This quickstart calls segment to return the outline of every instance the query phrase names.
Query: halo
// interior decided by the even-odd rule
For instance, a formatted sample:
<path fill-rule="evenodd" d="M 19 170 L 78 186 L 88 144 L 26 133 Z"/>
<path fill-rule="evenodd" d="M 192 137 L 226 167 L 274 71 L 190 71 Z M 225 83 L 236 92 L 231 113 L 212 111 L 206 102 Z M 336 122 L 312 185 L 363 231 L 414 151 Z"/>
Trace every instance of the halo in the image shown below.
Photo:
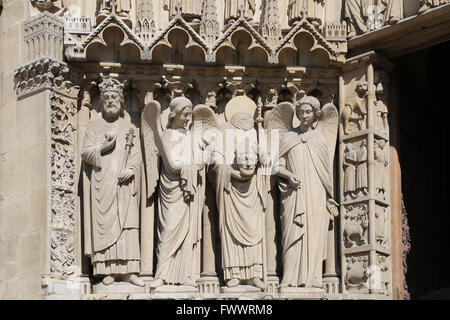
<path fill-rule="evenodd" d="M 225 107 L 225 117 L 226 121 L 230 121 L 233 115 L 237 113 L 245 113 L 249 114 L 252 118 L 255 118 L 257 111 L 258 108 L 255 102 L 246 96 L 238 96 L 233 98 L 229 101 Z"/>

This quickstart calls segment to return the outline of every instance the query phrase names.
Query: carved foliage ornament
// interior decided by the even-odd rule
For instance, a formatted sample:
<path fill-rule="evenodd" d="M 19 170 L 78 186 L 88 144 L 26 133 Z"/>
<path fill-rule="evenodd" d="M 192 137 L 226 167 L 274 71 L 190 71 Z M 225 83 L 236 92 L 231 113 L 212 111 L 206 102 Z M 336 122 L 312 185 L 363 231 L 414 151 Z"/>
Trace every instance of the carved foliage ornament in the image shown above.
<path fill-rule="evenodd" d="M 76 166 L 74 142 L 76 130 L 75 118 L 77 110 L 75 100 L 66 97 L 57 93 L 50 94 L 51 116 L 51 175 L 52 185 L 51 198 L 52 202 L 51 207 L 51 253 L 50 272 L 65 275 L 69 275 L 73 273 L 72 266 L 75 259 L 74 254 L 74 242 L 75 214 L 75 174 Z"/>

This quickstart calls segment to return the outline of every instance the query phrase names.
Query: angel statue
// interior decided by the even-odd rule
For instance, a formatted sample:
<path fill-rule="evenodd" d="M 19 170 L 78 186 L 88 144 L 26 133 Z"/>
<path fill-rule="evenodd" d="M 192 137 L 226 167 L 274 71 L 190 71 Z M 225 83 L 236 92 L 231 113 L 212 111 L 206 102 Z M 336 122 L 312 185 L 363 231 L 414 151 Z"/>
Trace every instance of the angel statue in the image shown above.
<path fill-rule="evenodd" d="M 193 120 L 202 123 L 205 129 L 209 126 L 215 127 L 215 120 L 213 111 L 207 106 L 199 105 L 194 108 L 190 100 L 184 97 L 177 97 L 172 100 L 169 105 L 170 112 L 167 127 L 164 131 L 161 124 L 161 106 L 157 101 L 153 101 L 145 106 L 142 117 L 142 129 L 143 133 L 148 190 L 154 190 L 159 179 L 158 202 L 157 250 L 157 264 L 155 278 L 150 288 L 155 289 L 163 285 L 180 285 L 196 287 L 196 281 L 200 274 L 201 221 L 205 195 L 205 162 L 201 156 L 202 148 L 206 147 L 201 138 L 199 142 L 194 138 L 199 134 L 194 132 L 194 128 L 190 129 Z M 159 169 L 159 159 L 163 160 Z"/>
<path fill-rule="evenodd" d="M 137 128 L 128 120 L 124 116 L 124 108 L 123 85 L 117 80 L 113 78 L 107 78 L 99 85 L 100 91 L 99 103 L 102 117 L 90 121 L 87 127 L 81 154 L 83 162 L 83 169 L 88 179 L 84 193 L 85 254 L 91 258 L 94 276 L 103 277 L 103 285 L 111 285 L 117 280 L 124 280 L 138 286 L 144 286 L 143 281 L 136 276 L 140 271 L 139 219 L 139 212 L 142 160 L 140 144 L 133 140 L 138 133 Z"/>
<path fill-rule="evenodd" d="M 272 117 L 279 117 L 279 121 L 271 120 L 279 126 L 286 125 L 280 143 L 280 150 L 272 172 L 279 177 L 279 187 L 281 195 L 281 210 L 283 279 L 279 288 L 292 287 L 322 287 L 322 268 L 327 252 L 327 238 L 330 219 L 338 215 L 337 204 L 333 199 L 333 162 L 338 126 L 338 114 L 336 108 L 331 104 L 327 104 L 321 109 L 319 100 L 311 96 L 305 96 L 296 104 L 295 113 L 300 121 L 300 126 L 294 129 L 290 128 L 293 118 L 293 105 L 285 102 L 275 107 L 272 113 Z M 282 109 L 292 109 L 288 112 L 282 112 Z"/>
<path fill-rule="evenodd" d="M 262 174 L 261 167 L 258 163 L 258 140 L 257 133 L 252 115 L 244 112 L 237 112 L 232 115 L 230 121 L 221 127 L 221 131 L 224 137 L 224 149 L 227 153 L 220 163 L 216 162 L 216 201 L 219 213 L 219 225 L 222 253 L 222 266 L 224 279 L 228 288 L 236 287 L 242 284 L 247 284 L 264 291 L 265 265 L 264 261 L 265 251 L 265 223 L 266 191 Z M 228 110 L 232 108 L 234 101 L 232 98 L 227 106 Z M 253 101 L 245 97 L 244 101 L 256 106 Z"/>

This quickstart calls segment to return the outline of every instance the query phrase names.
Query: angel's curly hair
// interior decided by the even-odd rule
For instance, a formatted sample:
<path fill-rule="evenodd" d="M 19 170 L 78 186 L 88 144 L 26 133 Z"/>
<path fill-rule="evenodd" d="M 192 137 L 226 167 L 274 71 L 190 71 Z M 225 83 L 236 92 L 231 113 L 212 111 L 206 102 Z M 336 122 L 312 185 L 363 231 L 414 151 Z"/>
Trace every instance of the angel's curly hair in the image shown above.
<path fill-rule="evenodd" d="M 299 100 L 296 106 L 296 112 L 298 112 L 298 108 L 303 105 L 310 105 L 312 108 L 316 119 L 319 119 L 321 115 L 322 112 L 320 106 L 320 102 L 316 97 L 312 96 L 305 96 Z"/>

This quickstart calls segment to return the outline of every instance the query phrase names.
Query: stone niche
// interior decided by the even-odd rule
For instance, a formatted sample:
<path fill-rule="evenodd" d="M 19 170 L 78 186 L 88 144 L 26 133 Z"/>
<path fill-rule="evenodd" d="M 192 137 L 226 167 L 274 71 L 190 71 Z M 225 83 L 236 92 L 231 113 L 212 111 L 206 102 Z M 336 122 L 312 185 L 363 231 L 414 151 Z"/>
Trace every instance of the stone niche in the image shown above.
<path fill-rule="evenodd" d="M 109 2 L 97 1 L 96 13 L 83 1 L 71 1 L 58 17 L 59 10 L 46 11 L 36 0 L 34 6 L 42 11 L 25 24 L 26 61 L 15 73 L 16 91 L 21 104 L 34 103 L 35 95 L 43 95 L 50 122 L 45 130 L 48 141 L 48 193 L 45 265 L 42 281 L 44 299 L 238 299 L 243 296 L 252 299 L 391 299 L 389 171 L 389 131 L 384 120 L 390 107 L 385 105 L 391 64 L 372 52 L 350 59 L 346 59 L 346 23 L 323 18 L 335 16 L 317 1 L 305 1 L 311 10 L 291 11 L 292 21 L 280 15 L 284 1 L 263 1 L 258 22 L 245 13 L 255 7 L 255 1 L 225 1 L 228 17 L 224 25 L 223 10 L 214 0 L 196 1 L 167 2 L 167 22 L 162 24 L 162 1 L 129 1 L 119 0 Z M 185 155 L 198 152 L 200 160 Z"/>

